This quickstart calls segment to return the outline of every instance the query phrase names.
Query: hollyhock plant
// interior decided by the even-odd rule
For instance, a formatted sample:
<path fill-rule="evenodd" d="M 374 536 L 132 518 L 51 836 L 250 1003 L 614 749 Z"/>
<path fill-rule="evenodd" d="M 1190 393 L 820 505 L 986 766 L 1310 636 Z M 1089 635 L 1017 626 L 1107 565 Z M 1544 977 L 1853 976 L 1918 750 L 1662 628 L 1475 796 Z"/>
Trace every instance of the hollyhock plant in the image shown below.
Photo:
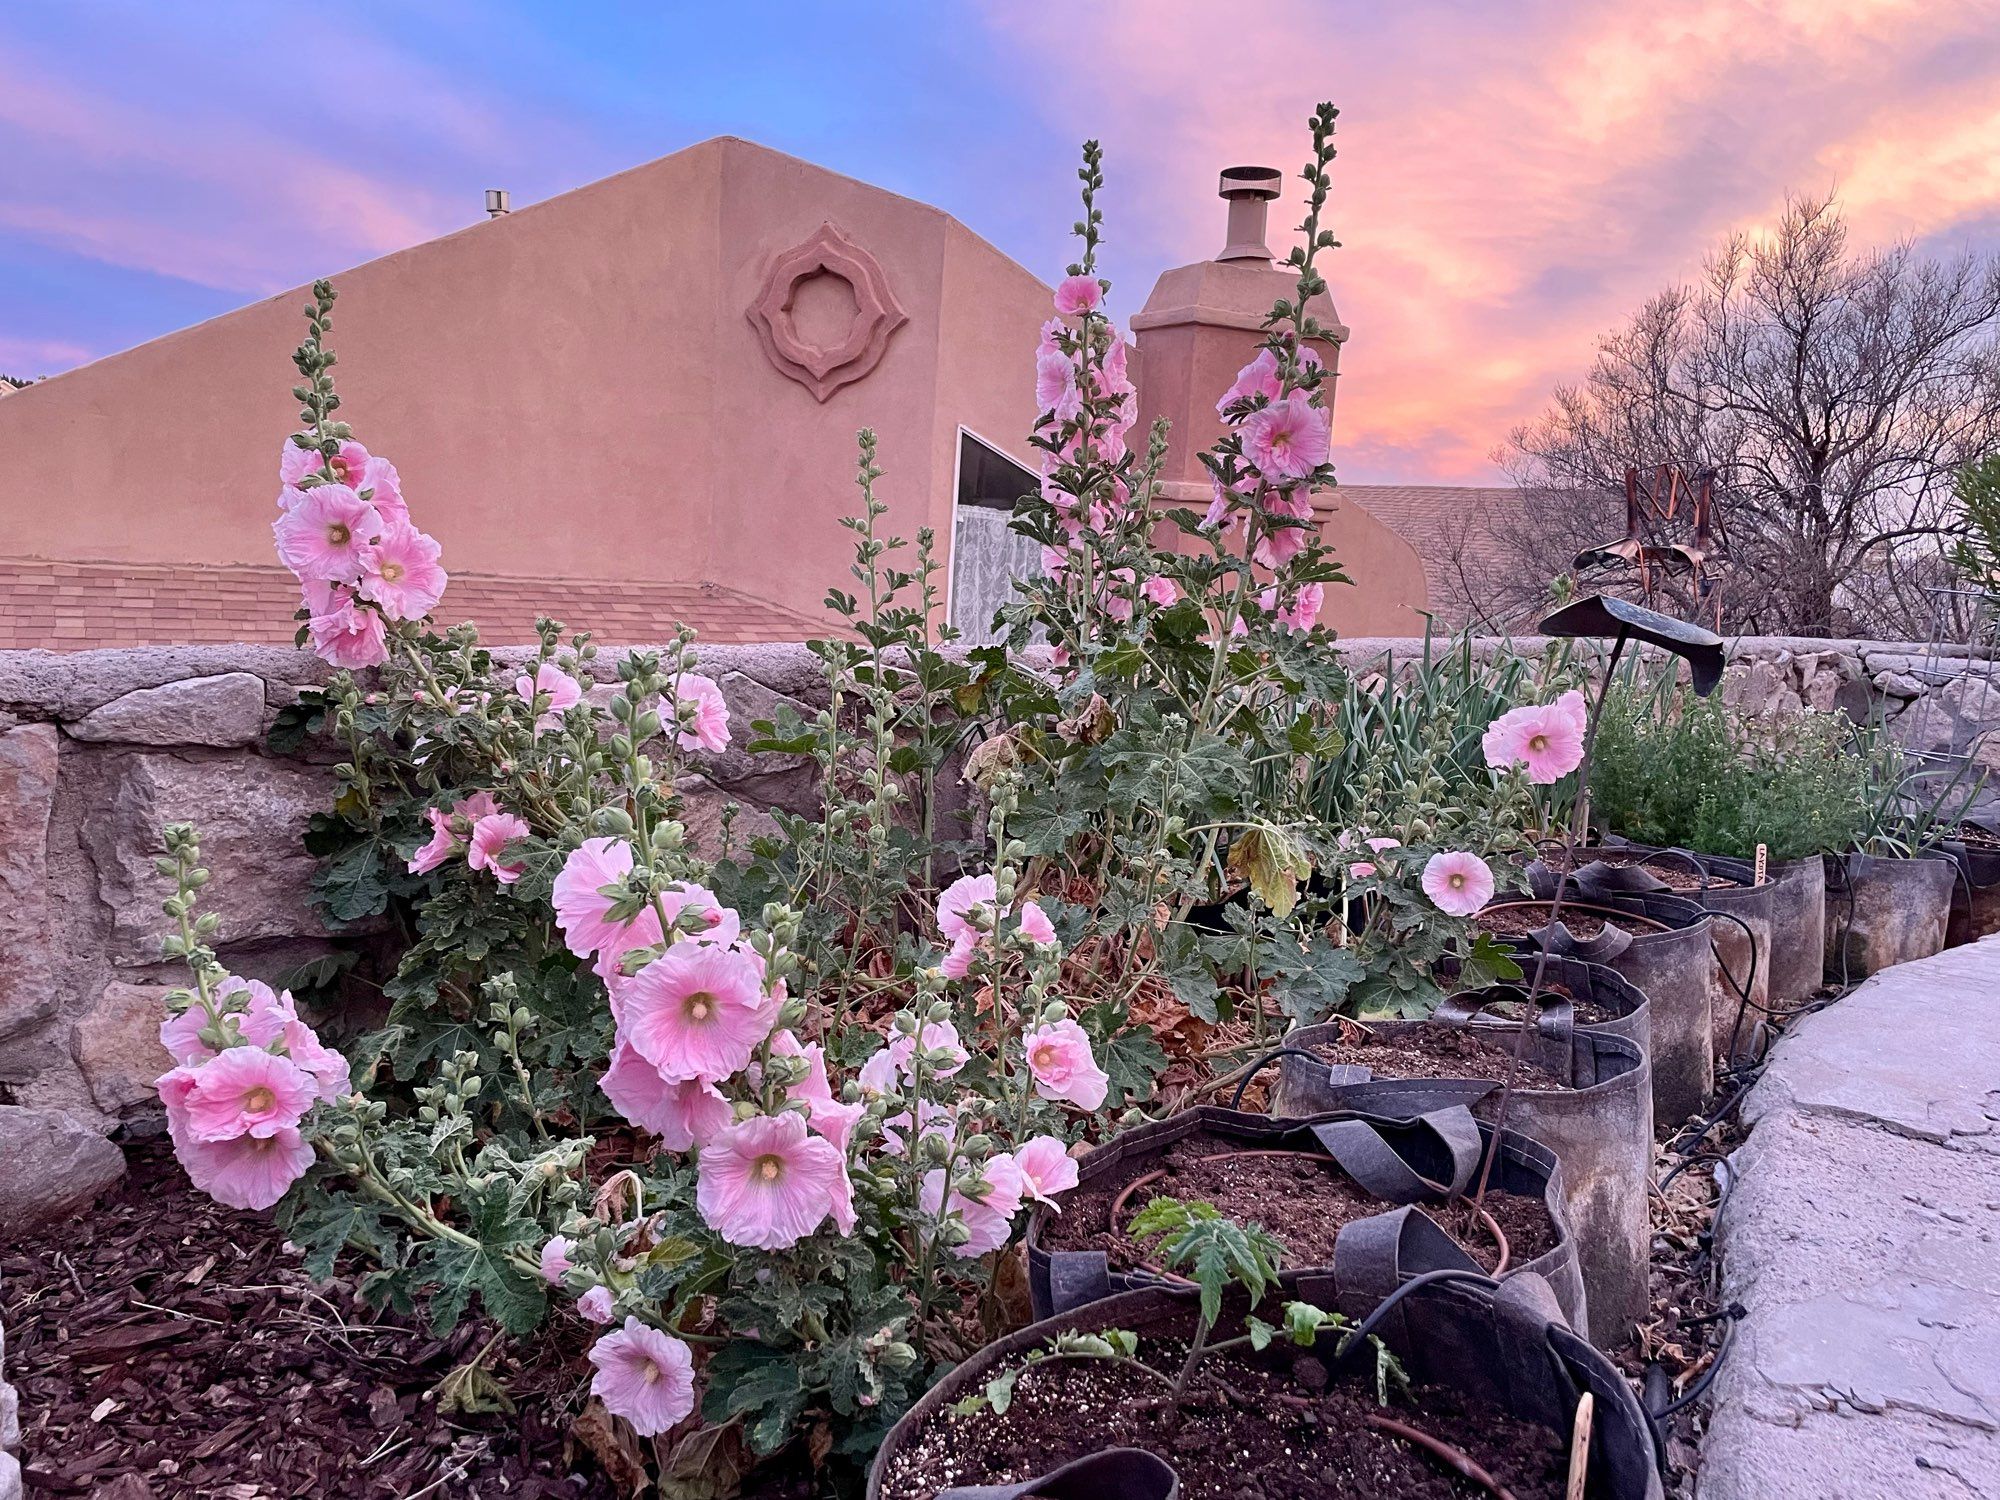
<path fill-rule="evenodd" d="M 595 1370 L 590 1391 L 614 1414 L 625 1419 L 640 1438 L 652 1438 L 670 1430 L 695 1410 L 693 1353 L 685 1342 L 628 1316 L 621 1329 L 599 1338 L 588 1353 Z"/>
<path fill-rule="evenodd" d="M 1471 916 L 1484 907 L 1494 894 L 1495 881 L 1490 867 L 1475 854 L 1464 851 L 1445 851 L 1432 856 L 1425 865 L 1421 879 L 1424 892 L 1440 910 L 1451 916 Z"/>
<path fill-rule="evenodd" d="M 755 1116 L 723 1129 L 712 1138 L 699 1157 L 696 1204 L 702 1219 L 730 1243 L 748 1248 L 784 1251 L 815 1231 L 831 1213 L 847 1170 L 841 1153 L 829 1140 L 809 1135 L 803 1115 L 789 1112 L 776 1116 Z"/>
<path fill-rule="evenodd" d="M 531 831 L 525 820 L 511 813 L 495 812 L 478 818 L 473 824 L 467 844 L 466 857 L 469 868 L 489 871 L 501 885 L 512 884 L 526 869 L 525 862 L 517 860 L 510 862 L 503 857 L 509 846 L 527 837 Z"/>
<path fill-rule="evenodd" d="M 728 1078 L 748 1065 L 757 1047 L 772 1031 L 777 1009 L 765 992 L 764 977 L 752 955 L 735 948 L 710 944 L 678 943 L 632 978 L 622 989 L 620 1034 L 669 1083 L 701 1078 L 713 1082 Z"/>
<path fill-rule="evenodd" d="M 1036 1027 L 1028 1033 L 1025 1042 L 1027 1059 L 1038 1095 L 1046 1099 L 1064 1101 L 1091 1112 L 1102 1107 L 1108 1090 L 1108 1075 L 1096 1064 L 1087 1035 L 1075 1021 L 1066 1019 Z"/>
<path fill-rule="evenodd" d="M 721 688 L 715 681 L 698 673 L 684 671 L 676 676 L 669 692 L 662 697 L 671 720 L 678 725 L 676 743 L 682 750 L 700 750 L 715 754 L 727 749 L 730 742 L 729 709 Z"/>
<path fill-rule="evenodd" d="M 1239 371 L 1234 383 L 1216 403 L 1218 416 L 1228 416 L 1231 408 L 1243 402 L 1258 399 L 1269 402 L 1278 400 L 1281 394 L 1280 369 L 1275 355 L 1270 349 L 1263 349 Z"/>

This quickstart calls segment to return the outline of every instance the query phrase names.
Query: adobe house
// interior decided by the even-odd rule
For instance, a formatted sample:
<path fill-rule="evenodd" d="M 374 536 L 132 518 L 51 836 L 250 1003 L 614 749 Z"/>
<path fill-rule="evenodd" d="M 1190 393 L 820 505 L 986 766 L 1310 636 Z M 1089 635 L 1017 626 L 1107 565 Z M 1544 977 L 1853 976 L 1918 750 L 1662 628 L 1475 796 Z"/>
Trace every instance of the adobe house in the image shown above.
<path fill-rule="evenodd" d="M 367 445 L 397 462 L 417 522 L 440 539 L 453 580 L 441 616 L 474 619 L 495 642 L 526 640 L 539 612 L 616 641 L 656 641 L 679 619 L 715 643 L 795 639 L 826 631 L 823 592 L 847 577 L 857 428 L 877 430 L 890 524 L 905 536 L 930 525 L 950 574 L 953 622 L 981 634 L 1012 568 L 1036 565 L 1003 525 L 1013 498 L 1035 485 L 1033 355 L 1051 289 L 942 211 L 727 136 L 336 275 L 335 347 L 344 414 Z M 270 552 L 279 444 L 297 422 L 289 354 L 303 332 L 302 288 L 0 397 L 0 648 L 290 640 L 296 588 Z M 1220 258 L 1165 273 L 1134 325 L 1142 419 L 1174 419 L 1171 487 L 1195 484 L 1194 449 L 1215 435 L 1214 401 L 1249 356 L 1262 315 L 1288 281 L 1263 246 L 1263 179 L 1231 186 L 1230 242 Z M 1358 586 L 1331 591 L 1324 619 L 1349 634 L 1408 634 L 1428 596 L 1416 552 L 1363 508 L 1332 495 L 1322 521 Z"/>

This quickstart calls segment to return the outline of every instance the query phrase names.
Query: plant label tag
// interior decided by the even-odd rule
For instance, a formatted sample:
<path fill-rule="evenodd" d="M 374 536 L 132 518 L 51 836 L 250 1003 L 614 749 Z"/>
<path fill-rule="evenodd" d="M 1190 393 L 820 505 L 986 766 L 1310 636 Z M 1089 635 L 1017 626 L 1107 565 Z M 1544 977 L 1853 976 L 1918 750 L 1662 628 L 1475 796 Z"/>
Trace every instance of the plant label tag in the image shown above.
<path fill-rule="evenodd" d="M 1768 845 L 1760 842 L 1756 847 L 1755 853 L 1754 874 L 1753 885 L 1762 885 L 1766 880 L 1768 857 Z"/>

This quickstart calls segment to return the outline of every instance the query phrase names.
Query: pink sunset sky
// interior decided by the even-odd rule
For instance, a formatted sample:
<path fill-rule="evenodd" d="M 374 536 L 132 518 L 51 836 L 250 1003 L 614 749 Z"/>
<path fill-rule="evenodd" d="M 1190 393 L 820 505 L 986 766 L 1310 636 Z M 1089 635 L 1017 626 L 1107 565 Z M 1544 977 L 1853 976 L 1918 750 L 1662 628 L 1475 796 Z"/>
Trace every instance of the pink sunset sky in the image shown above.
<path fill-rule="evenodd" d="M 942 206 L 1051 282 L 1067 259 L 1077 141 L 1103 140 L 1113 312 L 1129 317 L 1160 270 L 1220 248 L 1217 168 L 1242 161 L 1297 170 L 1314 101 L 1342 108 L 1332 216 L 1344 245 L 1327 268 L 1335 302 L 1354 333 L 1343 367 L 1335 459 L 1350 482 L 1493 483 L 1493 451 L 1645 296 L 1698 272 L 1703 253 L 1729 233 L 1771 223 L 1787 190 L 1838 190 L 1860 245 L 1911 239 L 1938 254 L 2000 240 L 2000 5 L 1990 0 L 1688 0 L 1652 6 L 1549 0 L 1222 4 L 1201 0 L 755 7 L 364 2 L 319 15 L 242 2 L 187 8 L 109 1 L 0 12 L 0 371 L 23 377 L 55 372 L 472 221 L 486 186 L 507 186 L 524 205 L 718 133 L 739 134 Z"/>

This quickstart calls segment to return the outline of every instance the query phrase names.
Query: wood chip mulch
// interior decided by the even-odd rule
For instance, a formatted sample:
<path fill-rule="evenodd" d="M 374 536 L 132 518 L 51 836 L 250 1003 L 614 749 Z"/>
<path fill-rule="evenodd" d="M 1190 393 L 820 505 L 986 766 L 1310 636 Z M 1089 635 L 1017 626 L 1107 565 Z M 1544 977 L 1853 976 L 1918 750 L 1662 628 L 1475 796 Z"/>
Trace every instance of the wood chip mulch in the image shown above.
<path fill-rule="evenodd" d="M 568 1437 L 586 1373 L 561 1339 L 499 1344 L 488 1361 L 518 1406 L 515 1413 L 442 1411 L 435 1388 L 493 1338 L 493 1325 L 470 1319 L 440 1342 L 419 1321 L 369 1310 L 357 1297 L 353 1275 L 316 1287 L 267 1217 L 224 1209 L 191 1188 L 162 1139 L 132 1144 L 128 1177 L 79 1220 L 0 1247 L 0 1323 L 6 1327 L 7 1378 L 20 1390 L 23 1464 L 30 1497 L 88 1495 L 103 1500 L 270 1500 L 311 1495 L 355 1500 L 506 1496 L 513 1500 L 607 1500 L 615 1491 Z"/>

